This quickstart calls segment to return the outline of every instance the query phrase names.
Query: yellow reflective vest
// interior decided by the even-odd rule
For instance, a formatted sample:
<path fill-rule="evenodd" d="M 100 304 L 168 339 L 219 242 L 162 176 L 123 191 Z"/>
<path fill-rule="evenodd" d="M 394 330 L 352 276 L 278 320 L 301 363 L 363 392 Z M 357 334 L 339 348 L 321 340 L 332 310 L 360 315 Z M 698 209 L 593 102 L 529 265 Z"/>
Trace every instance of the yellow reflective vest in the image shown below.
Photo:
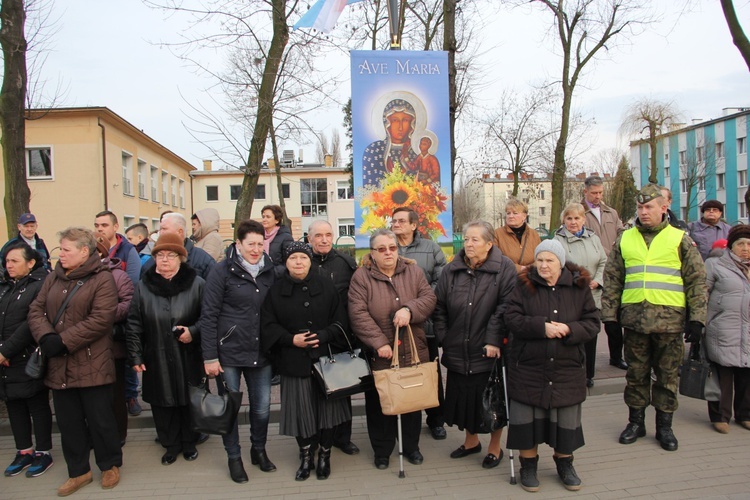
<path fill-rule="evenodd" d="M 684 232 L 668 225 L 659 232 L 648 247 L 637 228 L 629 229 L 623 233 L 620 243 L 620 249 L 624 261 L 626 274 L 621 304 L 636 304 L 645 301 L 655 305 L 671 306 L 684 308 L 686 304 L 679 249 Z"/>

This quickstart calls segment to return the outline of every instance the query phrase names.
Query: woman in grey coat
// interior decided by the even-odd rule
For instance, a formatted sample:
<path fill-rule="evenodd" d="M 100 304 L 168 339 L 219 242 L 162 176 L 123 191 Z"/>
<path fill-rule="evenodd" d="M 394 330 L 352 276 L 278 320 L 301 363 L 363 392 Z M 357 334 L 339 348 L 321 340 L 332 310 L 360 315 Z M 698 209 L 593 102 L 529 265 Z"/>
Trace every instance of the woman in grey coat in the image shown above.
<path fill-rule="evenodd" d="M 584 227 L 585 217 L 585 209 L 581 203 L 571 203 L 564 210 L 561 216 L 562 225 L 556 232 L 553 238 L 560 242 L 566 253 L 566 260 L 585 268 L 593 277 L 589 285 L 597 308 L 601 309 L 601 299 L 604 268 L 607 260 L 607 256 L 599 237 L 592 231 Z M 592 387 L 595 371 L 597 336 L 585 344 L 586 366 L 586 379 L 587 387 Z"/>
<path fill-rule="evenodd" d="M 750 430 L 750 229 L 750 225 L 738 225 L 731 229 L 728 236 L 728 247 L 722 256 L 706 259 L 707 286 L 709 295 L 705 344 L 708 358 L 718 365 L 719 382 L 721 391 L 721 399 L 717 402 L 708 402 L 709 417 L 715 430 L 720 433 L 725 434 L 729 432 L 729 424 L 733 410 L 735 419 L 743 428 Z"/>

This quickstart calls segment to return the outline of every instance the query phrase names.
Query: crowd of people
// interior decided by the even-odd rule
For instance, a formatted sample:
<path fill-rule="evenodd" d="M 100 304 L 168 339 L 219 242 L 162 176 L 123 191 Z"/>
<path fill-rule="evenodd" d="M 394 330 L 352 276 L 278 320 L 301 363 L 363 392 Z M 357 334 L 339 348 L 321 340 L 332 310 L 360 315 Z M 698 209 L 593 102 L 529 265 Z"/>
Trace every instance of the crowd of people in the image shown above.
<path fill-rule="evenodd" d="M 456 460 L 482 452 L 481 434 L 490 434 L 481 468 L 496 468 L 505 455 L 500 443 L 505 425 L 489 429 L 483 416 L 483 392 L 499 362 L 507 368 L 507 447 L 519 450 L 521 487 L 538 492 L 539 444 L 549 444 L 562 486 L 576 492 L 583 484 L 573 465 L 575 451 L 584 445 L 582 404 L 594 383 L 596 344 L 602 323 L 607 336 L 610 365 L 627 371 L 624 398 L 630 414 L 618 442 L 627 445 L 646 435 L 645 408 L 656 409 L 656 440 L 665 451 L 678 450 L 671 417 L 677 409 L 678 377 L 686 343 L 703 343 L 709 359 L 718 365 L 721 400 L 708 403 L 708 418 L 717 432 L 728 433 L 731 419 L 750 430 L 750 225 L 727 226 L 722 220 L 723 204 L 711 199 L 701 205 L 702 219 L 687 226 L 669 210 L 670 190 L 649 184 L 638 193 L 634 227 L 625 230 L 617 212 L 603 202 L 603 179 L 593 176 L 586 179 L 583 199 L 564 208 L 560 227 L 546 240 L 528 224 L 528 206 L 518 199 L 509 200 L 501 228 L 477 219 L 463 226 L 463 248 L 448 262 L 440 246 L 418 232 L 419 214 L 407 206 L 393 211 L 390 228 L 373 231 L 361 263 L 334 248 L 332 226 L 320 219 L 309 225 L 306 242 L 294 241 L 280 206 L 263 206 L 261 222 L 246 220 L 235 227 L 236 239 L 225 248 L 218 233 L 218 212 L 202 209 L 191 217 L 192 232 L 182 214 L 165 212 L 156 235 L 139 223 L 120 234 L 117 216 L 108 210 L 94 216 L 94 231 L 74 226 L 59 232 L 59 254 L 54 268 L 33 214 L 23 214 L 18 221 L 19 234 L 0 250 L 4 274 L 0 287 L 0 397 L 6 402 L 17 452 L 4 475 L 37 477 L 53 466 L 51 394 L 69 478 L 56 493 L 67 496 L 94 481 L 88 458 L 93 448 L 102 488 L 118 485 L 127 435 L 127 414 L 139 415 L 138 386 L 142 387 L 141 399 L 150 405 L 164 466 L 200 457 L 197 446 L 208 437 L 192 429 L 187 389 L 207 376 L 222 379 L 218 387 L 238 392 L 244 378 L 249 400 L 250 462 L 266 474 L 277 470 L 266 451 L 273 375 L 279 376 L 281 395 L 279 433 L 297 439 L 300 464 L 294 480 L 327 479 L 334 471 L 333 447 L 350 456 L 361 451 L 352 439 L 350 398 L 327 399 L 312 375 L 312 365 L 322 356 L 361 345 L 373 371 L 389 368 L 403 330 L 410 327 L 416 342 L 399 344 L 399 366 L 438 359 L 447 372 L 445 391 L 439 373 L 438 406 L 425 411 L 429 435 L 436 440 L 446 439 L 445 424 L 465 431 L 464 442 L 449 455 Z M 386 416 L 375 388 L 364 393 L 367 429 L 375 468 L 387 469 L 399 434 L 406 460 L 417 466 L 425 460 L 419 448 L 423 412 Z M 230 480 L 247 483 L 237 422 L 223 438 Z M 29 376 L 23 368 L 38 348 L 48 362 L 43 381 Z"/>

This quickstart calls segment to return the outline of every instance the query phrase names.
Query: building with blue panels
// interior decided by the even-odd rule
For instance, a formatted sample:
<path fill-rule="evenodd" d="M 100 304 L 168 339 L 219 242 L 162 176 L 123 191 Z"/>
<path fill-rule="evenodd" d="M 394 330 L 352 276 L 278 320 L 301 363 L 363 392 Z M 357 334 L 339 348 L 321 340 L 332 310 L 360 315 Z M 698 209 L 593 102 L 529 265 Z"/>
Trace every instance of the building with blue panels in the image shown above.
<path fill-rule="evenodd" d="M 672 211 L 688 222 L 700 219 L 700 206 L 706 199 L 717 199 L 725 205 L 724 217 L 731 224 L 748 222 L 748 208 L 745 202 L 745 194 L 748 189 L 748 168 L 747 137 L 750 121 L 750 108 L 725 108 L 720 118 L 696 122 L 688 126 L 682 125 L 658 137 L 656 162 L 658 183 L 672 189 L 673 197 Z M 648 182 L 651 153 L 649 144 L 644 140 L 630 142 L 630 157 L 636 184 L 640 186 Z"/>

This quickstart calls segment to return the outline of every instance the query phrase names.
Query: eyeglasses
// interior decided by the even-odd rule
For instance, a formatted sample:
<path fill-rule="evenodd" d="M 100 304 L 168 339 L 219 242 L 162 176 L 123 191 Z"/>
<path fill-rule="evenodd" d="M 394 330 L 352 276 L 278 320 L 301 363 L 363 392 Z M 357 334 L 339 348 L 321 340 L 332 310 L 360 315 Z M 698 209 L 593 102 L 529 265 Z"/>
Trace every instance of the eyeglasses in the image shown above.
<path fill-rule="evenodd" d="M 393 252 L 397 252 L 398 248 L 395 244 L 390 246 L 384 246 L 376 248 L 371 248 L 371 250 L 375 250 L 381 254 L 386 252 L 387 251 Z"/>
<path fill-rule="evenodd" d="M 409 220 L 407 219 L 392 219 L 392 222 L 391 220 L 392 225 L 398 224 L 399 225 L 405 225 L 409 223 Z"/>
<path fill-rule="evenodd" d="M 178 258 L 179 256 L 178 254 L 174 253 L 160 253 L 155 256 L 155 260 L 160 260 L 158 259 L 172 261 Z"/>

